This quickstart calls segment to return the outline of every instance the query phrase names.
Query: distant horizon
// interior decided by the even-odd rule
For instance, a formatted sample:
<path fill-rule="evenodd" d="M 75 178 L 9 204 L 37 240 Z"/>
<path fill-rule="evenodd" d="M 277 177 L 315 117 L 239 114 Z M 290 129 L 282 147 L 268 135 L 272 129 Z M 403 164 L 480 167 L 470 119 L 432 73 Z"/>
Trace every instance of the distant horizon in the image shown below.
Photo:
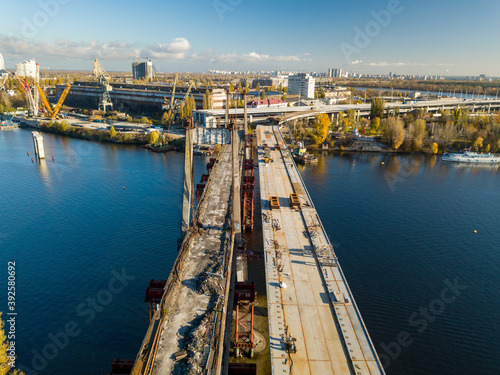
<path fill-rule="evenodd" d="M 94 58 L 98 58 L 107 71 L 130 71 L 131 61 L 149 58 L 160 72 L 205 72 L 209 70 L 248 71 L 277 70 L 311 72 L 325 72 L 329 69 L 342 69 L 361 74 L 383 74 L 445 76 L 477 76 L 500 77 L 500 51 L 495 46 L 500 27 L 497 21 L 500 10 L 500 1 L 480 0 L 474 3 L 464 2 L 457 6 L 455 1 L 367 0 L 339 3 L 317 0 L 304 7 L 301 3 L 292 1 L 285 4 L 278 2 L 231 0 L 202 1 L 194 0 L 187 7 L 185 2 L 150 0 L 141 9 L 147 12 L 139 14 L 136 2 L 125 0 L 118 4 L 93 0 L 82 2 L 62 0 L 39 0 L 35 2 L 8 2 L 2 5 L 4 17 L 0 34 L 0 49 L 9 67 L 34 57 L 42 66 L 57 70 L 91 70 Z"/>

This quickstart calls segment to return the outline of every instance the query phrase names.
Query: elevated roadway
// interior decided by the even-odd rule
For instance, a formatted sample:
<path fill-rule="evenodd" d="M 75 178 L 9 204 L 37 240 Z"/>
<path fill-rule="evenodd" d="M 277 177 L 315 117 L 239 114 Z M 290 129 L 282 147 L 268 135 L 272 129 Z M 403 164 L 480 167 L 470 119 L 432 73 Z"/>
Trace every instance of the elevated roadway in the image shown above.
<path fill-rule="evenodd" d="M 339 105 L 314 106 L 310 107 L 305 106 L 276 108 L 272 107 L 266 108 L 247 108 L 248 114 L 251 118 L 250 122 L 258 118 L 283 115 L 286 120 L 311 117 L 318 113 L 325 113 L 334 116 L 341 112 L 345 112 L 350 109 L 354 109 L 359 116 L 368 116 L 371 108 L 371 104 L 343 104 Z M 459 107 L 466 108 L 476 111 L 491 111 L 500 109 L 500 99 L 459 99 L 451 98 L 446 99 L 423 101 L 415 101 L 407 103 L 386 103 L 385 108 L 390 110 L 394 108 L 398 107 L 401 113 L 405 113 L 414 111 L 418 108 L 424 108 L 427 112 L 436 113 L 444 109 L 450 110 Z M 210 127 L 216 127 L 224 124 L 225 109 L 213 109 L 211 110 L 200 110 L 194 111 L 194 120 L 203 126 Z M 244 115 L 244 108 L 231 109 L 229 113 L 237 115 L 241 119 Z"/>
<path fill-rule="evenodd" d="M 309 375 L 346 374 L 368 375 L 385 374 L 382 366 L 335 253 L 302 179 L 277 127 L 266 127 L 258 126 L 257 133 L 263 232 L 268 306 L 272 374 L 305 374 Z M 297 193 L 301 207 L 291 207 L 289 196 Z M 270 197 L 277 197 L 278 209 L 275 202 L 271 209 Z M 264 162 L 264 154 L 272 158 L 273 162 Z M 295 344 L 296 352 L 290 350 L 289 343 Z M 277 143 L 280 149 L 274 148 Z"/>

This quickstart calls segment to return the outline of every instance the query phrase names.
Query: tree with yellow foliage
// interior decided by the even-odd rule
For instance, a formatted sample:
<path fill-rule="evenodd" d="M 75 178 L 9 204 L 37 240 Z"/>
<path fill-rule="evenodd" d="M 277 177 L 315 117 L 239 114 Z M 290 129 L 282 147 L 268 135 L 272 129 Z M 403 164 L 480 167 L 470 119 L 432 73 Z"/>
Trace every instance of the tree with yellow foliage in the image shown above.
<path fill-rule="evenodd" d="M 2 312 L 0 312 L 0 375 L 24 375 L 24 373 L 19 370 L 12 370 L 9 364 L 13 361 L 9 356 L 8 352 L 9 345 L 6 340 L 7 338 L 4 329 L 4 322 L 2 318 L 1 319 Z"/>
<path fill-rule="evenodd" d="M 438 152 L 438 145 L 435 141 L 431 146 L 433 154 L 437 154 Z"/>
<path fill-rule="evenodd" d="M 474 149 L 476 152 L 480 150 L 479 149 L 483 147 L 483 140 L 485 140 L 481 137 L 478 137 L 475 141 L 473 145 Z"/>
<path fill-rule="evenodd" d="M 405 133 L 404 124 L 402 120 L 398 118 L 393 117 L 385 119 L 381 122 L 381 131 L 383 138 L 385 142 L 389 143 L 394 150 L 396 150 L 400 147 L 403 142 L 405 137 Z"/>
<path fill-rule="evenodd" d="M 328 132 L 330 125 L 331 125 L 330 120 L 328 115 L 323 113 L 324 114 L 319 114 L 315 115 L 314 126 L 313 136 L 313 140 L 315 144 L 320 144 L 324 142 L 328 134 Z"/>

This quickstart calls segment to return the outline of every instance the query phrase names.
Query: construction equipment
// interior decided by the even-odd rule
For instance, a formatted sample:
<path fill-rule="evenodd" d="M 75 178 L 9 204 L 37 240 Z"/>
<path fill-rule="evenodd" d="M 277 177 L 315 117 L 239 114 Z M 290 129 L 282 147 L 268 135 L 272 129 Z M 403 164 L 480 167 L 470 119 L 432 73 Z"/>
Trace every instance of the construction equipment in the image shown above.
<path fill-rule="evenodd" d="M 68 83 L 66 87 L 60 97 L 59 100 L 54 109 L 52 109 L 42 89 L 38 83 L 35 83 L 37 87 L 39 94 L 43 104 L 46 109 L 52 120 L 56 119 L 57 116 L 59 112 L 62 107 L 65 100 L 70 90 L 71 86 L 72 85 Z"/>
<path fill-rule="evenodd" d="M 8 79 L 8 75 L 6 75 L 3 77 L 3 81 L 1 78 L 0 81 L 0 91 L 6 91 L 5 84 Z"/>
<path fill-rule="evenodd" d="M 162 109 L 166 111 L 167 111 L 166 121 L 168 125 L 167 135 L 173 122 L 174 116 L 175 98 L 175 94 L 178 77 L 177 73 L 175 76 L 174 83 L 171 96 L 170 105 L 166 97 L 164 97 L 164 104 L 162 105 Z"/>
<path fill-rule="evenodd" d="M 53 117 L 53 111 L 42 89 L 38 83 L 34 83 L 37 87 L 39 94 L 40 98 L 42 99 L 42 103 L 45 108 L 47 111 L 50 117 Z"/>
<path fill-rule="evenodd" d="M 291 193 L 289 198 L 290 202 L 290 207 L 293 208 L 300 208 L 300 201 L 297 194 L 295 193 Z"/>
<path fill-rule="evenodd" d="M 99 102 L 99 110 L 106 112 L 109 110 L 112 111 L 113 109 L 113 105 L 110 96 L 109 92 L 112 91 L 112 87 L 109 83 L 111 79 L 108 74 L 102 66 L 98 59 L 95 59 L 94 64 L 94 75 L 98 78 L 99 88 L 101 92 Z"/>
<path fill-rule="evenodd" d="M 137 60 L 139 56 L 140 55 L 131 54 L 127 56 L 135 57 L 135 61 L 137 64 L 138 61 Z"/>
<path fill-rule="evenodd" d="M 37 116 L 39 111 L 38 110 L 38 95 L 35 95 L 27 79 L 25 77 L 24 81 L 18 76 L 16 74 L 12 74 L 15 79 L 17 80 L 18 84 L 21 89 L 25 94 L 27 98 L 28 110 L 28 116 Z"/>

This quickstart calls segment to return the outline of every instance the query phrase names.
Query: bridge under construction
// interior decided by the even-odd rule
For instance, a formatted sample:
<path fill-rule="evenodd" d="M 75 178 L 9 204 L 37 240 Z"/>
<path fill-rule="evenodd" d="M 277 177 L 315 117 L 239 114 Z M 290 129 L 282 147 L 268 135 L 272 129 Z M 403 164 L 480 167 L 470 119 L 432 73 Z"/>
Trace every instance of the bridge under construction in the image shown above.
<path fill-rule="evenodd" d="M 260 374 L 281 374 L 385 374 L 382 366 L 329 239 L 278 127 L 259 126 L 253 134 L 246 134 L 246 127 L 238 129 L 235 119 L 229 120 L 232 143 L 222 147 L 217 158 L 211 159 L 199 185 L 192 182 L 192 127 L 187 127 L 186 158 L 183 215 L 183 237 L 173 269 L 166 280 L 152 280 L 146 292 L 150 315 L 150 325 L 136 359 L 132 361 L 114 360 L 112 374 L 154 375 L 159 374 Z M 265 305 L 267 329 L 261 330 L 268 366 L 262 366 L 262 354 L 259 360 L 254 359 L 257 344 L 254 310 L 257 304 L 255 281 L 265 284 L 265 299 L 258 302 Z M 265 280 L 248 280 L 246 258 L 259 257 L 265 270 Z M 252 231 L 255 221 L 262 229 L 259 249 L 247 249 L 242 230 Z"/>

